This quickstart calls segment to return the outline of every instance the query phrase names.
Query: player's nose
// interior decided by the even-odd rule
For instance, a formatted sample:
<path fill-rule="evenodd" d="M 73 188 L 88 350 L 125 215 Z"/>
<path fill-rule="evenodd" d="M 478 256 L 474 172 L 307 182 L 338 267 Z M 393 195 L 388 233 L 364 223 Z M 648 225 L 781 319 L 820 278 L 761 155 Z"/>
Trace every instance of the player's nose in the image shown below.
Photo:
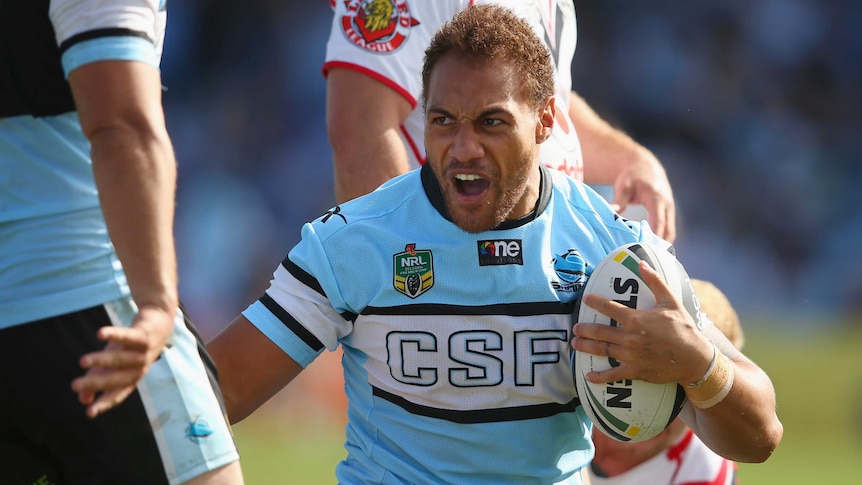
<path fill-rule="evenodd" d="M 458 123 L 452 142 L 449 148 L 449 156 L 459 161 L 465 162 L 480 158 L 484 156 L 484 152 L 479 135 L 476 131 L 475 126 L 469 120 L 465 120 Z"/>

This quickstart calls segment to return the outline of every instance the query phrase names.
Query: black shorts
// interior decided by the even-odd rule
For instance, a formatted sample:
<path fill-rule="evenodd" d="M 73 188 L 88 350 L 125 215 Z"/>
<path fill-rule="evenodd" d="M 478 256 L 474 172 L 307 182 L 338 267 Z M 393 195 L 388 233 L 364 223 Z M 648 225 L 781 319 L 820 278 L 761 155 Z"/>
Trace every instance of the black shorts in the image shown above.
<path fill-rule="evenodd" d="M 107 325 L 128 325 L 135 310 L 126 299 L 81 311 L 0 330 L 0 408 L 0 484 L 156 484 L 179 483 L 238 459 L 215 378 L 215 370 L 197 333 L 183 315 L 178 315 L 168 349 L 164 351 L 134 392 L 119 406 L 91 420 L 70 386 L 72 381 L 85 373 L 78 364 L 81 355 L 105 348 L 105 343 L 96 339 L 97 328 Z"/>

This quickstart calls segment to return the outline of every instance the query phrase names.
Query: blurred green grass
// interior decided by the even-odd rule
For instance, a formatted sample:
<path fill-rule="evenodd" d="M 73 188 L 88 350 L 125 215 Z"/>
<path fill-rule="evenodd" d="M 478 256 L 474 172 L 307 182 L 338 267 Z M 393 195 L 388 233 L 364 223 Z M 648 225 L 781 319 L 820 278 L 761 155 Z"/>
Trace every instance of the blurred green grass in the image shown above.
<path fill-rule="evenodd" d="M 812 484 L 851 485 L 862 483 L 862 394 L 862 318 L 838 328 L 814 320 L 806 330 L 783 329 L 776 325 L 748 330 L 744 352 L 770 374 L 777 391 L 778 414 L 784 426 L 784 438 L 773 456 L 764 464 L 740 464 L 741 484 L 808 485 Z"/>
<path fill-rule="evenodd" d="M 346 456 L 343 428 L 337 423 L 316 420 L 306 421 L 304 416 L 289 416 L 279 417 L 272 412 L 264 415 L 256 414 L 234 426 L 234 432 L 241 459 L 246 485 L 316 485 L 335 484 L 335 465 Z"/>
<path fill-rule="evenodd" d="M 862 483 L 862 369 L 862 320 L 843 326 L 818 324 L 812 321 L 811 327 L 803 330 L 798 325 L 788 329 L 779 325 L 746 323 L 745 353 L 770 374 L 777 391 L 779 416 L 784 425 L 784 439 L 774 455 L 764 464 L 740 464 L 740 485 L 810 485 L 814 484 L 851 485 Z M 234 428 L 248 485 L 313 485 L 334 484 L 334 466 L 345 455 L 341 422 L 331 417 L 279 412 L 277 402 L 269 404 Z"/>

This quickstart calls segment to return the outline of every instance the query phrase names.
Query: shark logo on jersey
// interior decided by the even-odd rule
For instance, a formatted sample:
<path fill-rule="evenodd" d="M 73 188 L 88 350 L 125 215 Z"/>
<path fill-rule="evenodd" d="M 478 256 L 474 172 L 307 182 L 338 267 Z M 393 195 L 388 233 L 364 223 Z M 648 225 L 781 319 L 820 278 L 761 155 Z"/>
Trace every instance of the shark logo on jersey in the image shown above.
<path fill-rule="evenodd" d="M 556 291 L 575 294 L 581 291 L 586 282 L 586 262 L 577 249 L 570 249 L 565 252 L 555 257 L 552 261 L 553 267 L 559 281 L 551 281 L 552 286 Z"/>
<path fill-rule="evenodd" d="M 411 298 L 416 298 L 431 288 L 434 282 L 432 251 L 428 250 L 417 250 L 415 242 L 405 245 L 405 251 L 394 255 L 394 285 L 395 289 Z"/>
<path fill-rule="evenodd" d="M 407 0 L 344 0 L 347 14 L 341 17 L 342 30 L 347 38 L 356 45 L 370 51 L 380 53 L 387 53 L 395 51 L 405 42 L 413 26 L 419 25 L 419 21 L 411 16 Z"/>

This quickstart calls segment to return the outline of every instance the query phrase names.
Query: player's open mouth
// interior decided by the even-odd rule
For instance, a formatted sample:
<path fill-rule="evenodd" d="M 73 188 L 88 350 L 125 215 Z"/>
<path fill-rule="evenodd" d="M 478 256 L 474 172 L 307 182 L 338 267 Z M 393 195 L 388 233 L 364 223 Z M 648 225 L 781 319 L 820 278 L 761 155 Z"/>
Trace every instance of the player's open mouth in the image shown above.
<path fill-rule="evenodd" d="M 481 194 L 489 188 L 490 182 L 478 175 L 474 174 L 466 174 L 460 173 L 454 175 L 455 182 L 454 185 L 459 194 L 469 196 L 476 196 Z"/>

